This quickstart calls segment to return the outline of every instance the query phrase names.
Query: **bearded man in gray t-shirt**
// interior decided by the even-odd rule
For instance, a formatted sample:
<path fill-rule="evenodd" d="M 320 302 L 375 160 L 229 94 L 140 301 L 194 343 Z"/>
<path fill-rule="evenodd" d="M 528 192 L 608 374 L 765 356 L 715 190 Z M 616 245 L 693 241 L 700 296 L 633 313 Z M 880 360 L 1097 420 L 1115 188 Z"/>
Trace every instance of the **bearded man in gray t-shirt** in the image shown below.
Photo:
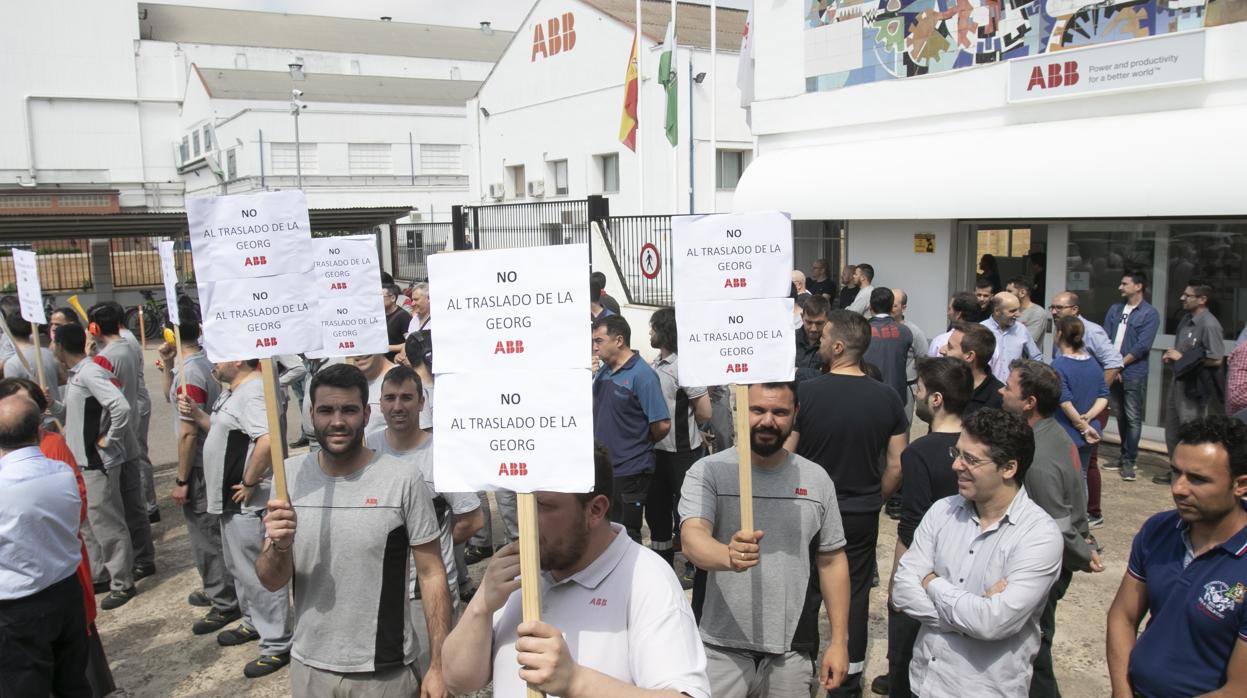
<path fill-rule="evenodd" d="M 346 681 L 362 695 L 416 695 L 422 682 L 428 696 L 445 696 L 441 672 L 441 647 L 450 627 L 451 605 L 432 496 L 420 472 L 400 460 L 363 446 L 364 430 L 369 418 L 367 379 L 357 367 L 340 363 L 317 372 L 309 388 L 315 437 L 322 450 L 286 461 L 289 502 L 274 498 L 268 502 L 265 544 L 256 564 L 257 575 L 268 589 L 277 589 L 292 580 L 295 628 L 289 684 L 293 696 L 329 696 Z M 409 560 L 413 561 L 423 602 L 431 653 L 430 668 L 421 681 L 417 675 L 415 635 L 407 597 Z"/>

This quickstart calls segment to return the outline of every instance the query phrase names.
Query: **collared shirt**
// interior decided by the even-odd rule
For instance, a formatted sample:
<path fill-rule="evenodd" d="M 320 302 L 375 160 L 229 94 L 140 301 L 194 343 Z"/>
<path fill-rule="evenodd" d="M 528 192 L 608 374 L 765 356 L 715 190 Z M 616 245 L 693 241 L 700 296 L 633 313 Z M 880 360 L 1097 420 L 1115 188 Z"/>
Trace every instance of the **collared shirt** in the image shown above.
<path fill-rule="evenodd" d="M 1002 518 L 984 530 L 973 503 L 958 494 L 936 502 L 921 521 L 894 577 L 893 604 L 921 624 L 909 672 L 912 689 L 918 696 L 976 698 L 982 696 L 1021 698 L 1028 695 L 1033 662 L 1041 644 L 1039 617 L 1061 569 L 1063 549 L 1061 533 L 1050 516 L 1031 500 L 1022 486 Z M 1002 579 L 1009 581 L 1006 589 L 988 598 L 985 592 Z M 938 576 L 923 588 L 922 581 L 932 571 Z"/>
<path fill-rule="evenodd" d="M 1083 325 L 1084 333 L 1083 338 L 1086 352 L 1094 358 L 1102 370 L 1115 369 L 1122 369 L 1124 365 L 1122 354 L 1114 347 L 1113 342 L 1103 327 L 1080 316 L 1077 317 Z M 1050 356 L 1054 360 L 1059 354 L 1059 348 L 1054 341 Z"/>
<path fill-rule="evenodd" d="M 952 334 L 955 330 L 951 329 L 934 337 L 930 343 L 927 352 L 928 357 L 937 358 L 941 356 L 941 351 L 947 344 Z"/>
<path fill-rule="evenodd" d="M 657 373 L 635 353 L 617 370 L 613 371 L 605 365 L 600 369 L 593 384 L 594 436 L 606 446 L 612 458 L 615 476 L 620 477 L 654 471 L 655 462 L 649 424 L 671 419 Z"/>
<path fill-rule="evenodd" d="M 53 414 L 66 425 L 65 438 L 74 457 L 83 470 L 112 469 L 126 461 L 125 441 L 130 433 L 130 423 L 137 418 L 117 384 L 117 378 L 87 356 L 68 371 L 68 379 L 63 392 L 64 402 L 52 407 Z M 98 443 L 103 436 L 107 436 L 103 446 Z"/>
<path fill-rule="evenodd" d="M 1001 408 L 1003 399 L 999 391 L 1005 384 L 998 380 L 993 375 L 988 374 L 980 385 L 974 388 L 969 401 L 963 411 L 963 417 L 967 417 L 981 409 L 988 407 L 995 408 Z"/>
<path fill-rule="evenodd" d="M 1042 348 L 1044 334 L 1051 316 L 1038 303 L 1032 303 L 1021 311 L 1017 321 L 1025 325 L 1032 339 L 1036 345 Z"/>
<path fill-rule="evenodd" d="M 539 585 L 543 621 L 561 630 L 575 662 L 638 688 L 675 690 L 697 698 L 710 698 L 710 687 L 706 672 L 706 656 L 691 607 L 669 565 L 651 551 L 631 541 L 622 525 L 611 523 L 614 539 L 602 554 L 582 570 L 558 582 L 547 572 L 542 572 Z M 493 615 L 492 673 L 494 696 L 523 696 L 524 684 L 519 678 L 516 648 L 517 628 L 522 620 L 521 594 L 517 591 L 512 594 L 504 607 Z"/>
<path fill-rule="evenodd" d="M 1123 303 L 1117 303 L 1110 307 L 1105 317 L 1104 329 L 1108 332 L 1115 348 L 1122 356 L 1131 355 L 1135 358 L 1132 363 L 1123 367 L 1123 379 L 1128 381 L 1145 380 L 1147 376 L 1149 356 L 1160 325 L 1160 318 L 1158 310 L 1144 300 L 1132 308 Z"/>
<path fill-rule="evenodd" d="M 37 446 L 12 451 L 0 459 L 0 601 L 21 599 L 37 593 L 74 574 L 81 560 L 81 546 L 78 537 L 82 504 L 75 475 L 69 465 L 45 457 Z"/>
<path fill-rule="evenodd" d="M 660 380 L 661 389 L 672 420 L 672 426 L 667 435 L 654 446 L 656 450 L 667 452 L 686 452 L 699 448 L 702 442 L 700 431 L 696 423 L 692 401 L 707 394 L 706 387 L 680 386 L 678 379 L 678 355 L 673 353 L 665 357 L 656 357 L 652 364 Z"/>
<path fill-rule="evenodd" d="M 1147 698 L 1199 695 L 1214 691 L 1224 685 L 1231 654 L 1240 642 L 1247 642 L 1247 532 L 1246 526 L 1223 543 L 1196 557 L 1190 545 L 1188 525 L 1180 519 L 1175 509 L 1154 515 L 1145 522 L 1134 539 L 1126 573 L 1145 584 L 1150 618 L 1131 653 L 1128 672 L 1135 694 Z"/>
<path fill-rule="evenodd" d="M 1002 329 L 993 316 L 979 323 L 992 331 L 996 338 L 996 348 L 990 361 L 990 365 L 993 375 L 1003 383 L 1007 382 L 1010 371 L 1009 367 L 1012 361 L 1019 358 L 1041 359 L 1042 353 L 1031 337 L 1025 325 L 1016 321 L 1007 329 Z"/>

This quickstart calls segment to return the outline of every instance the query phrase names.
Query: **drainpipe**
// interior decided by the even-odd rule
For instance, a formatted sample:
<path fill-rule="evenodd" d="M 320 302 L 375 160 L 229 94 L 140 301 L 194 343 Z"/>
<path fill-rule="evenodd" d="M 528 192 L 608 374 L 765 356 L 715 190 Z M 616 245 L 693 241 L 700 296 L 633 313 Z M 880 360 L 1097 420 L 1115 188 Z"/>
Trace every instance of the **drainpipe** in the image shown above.
<path fill-rule="evenodd" d="M 259 148 L 260 183 L 262 190 L 267 191 L 265 183 L 264 154 L 263 145 L 264 145 L 262 128 L 258 130 Z"/>

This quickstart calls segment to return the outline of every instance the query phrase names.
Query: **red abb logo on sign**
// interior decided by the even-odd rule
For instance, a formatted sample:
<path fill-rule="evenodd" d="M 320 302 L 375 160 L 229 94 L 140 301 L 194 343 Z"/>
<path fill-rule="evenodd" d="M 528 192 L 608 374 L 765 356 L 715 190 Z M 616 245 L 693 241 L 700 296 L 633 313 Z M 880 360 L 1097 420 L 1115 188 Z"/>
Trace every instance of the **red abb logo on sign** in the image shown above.
<path fill-rule="evenodd" d="M 500 464 L 498 476 L 526 476 L 528 473 L 526 463 L 522 462 L 518 463 L 504 463 Z"/>
<path fill-rule="evenodd" d="M 356 347 L 354 341 L 348 341 L 344 341 L 340 342 L 338 348 L 341 349 L 352 349 Z"/>
<path fill-rule="evenodd" d="M 257 338 L 255 346 L 257 347 L 275 347 L 278 345 L 278 341 L 276 337 L 260 337 L 262 338 Z"/>
<path fill-rule="evenodd" d="M 747 279 L 742 277 L 738 277 L 734 278 L 725 278 L 724 288 L 743 288 L 747 287 Z"/>
<path fill-rule="evenodd" d="M 252 256 L 245 259 L 244 266 L 246 267 L 267 265 L 267 261 L 266 256 Z"/>
<path fill-rule="evenodd" d="M 508 340 L 504 341 L 497 341 L 494 354 L 515 354 L 524 353 L 524 349 L 523 340 Z"/>
<path fill-rule="evenodd" d="M 534 26 L 533 44 L 530 62 L 535 62 L 539 54 L 545 59 L 563 52 L 570 52 L 575 47 L 574 14 L 568 11 L 560 17 L 551 18 L 545 22 L 543 32 L 543 23 L 537 22 Z"/>
<path fill-rule="evenodd" d="M 1077 61 L 1067 61 L 1063 63 L 1054 63 L 1046 65 L 1046 74 L 1043 66 L 1035 66 L 1032 70 L 1026 89 L 1029 93 L 1033 88 L 1048 89 L 1064 86 L 1073 86 L 1080 80 Z"/>
<path fill-rule="evenodd" d="M 330 290 L 344 290 L 348 288 L 347 283 L 345 282 L 333 282 L 330 286 Z"/>
<path fill-rule="evenodd" d="M 726 369 L 726 373 L 744 373 L 748 371 L 748 363 L 729 363 Z"/>

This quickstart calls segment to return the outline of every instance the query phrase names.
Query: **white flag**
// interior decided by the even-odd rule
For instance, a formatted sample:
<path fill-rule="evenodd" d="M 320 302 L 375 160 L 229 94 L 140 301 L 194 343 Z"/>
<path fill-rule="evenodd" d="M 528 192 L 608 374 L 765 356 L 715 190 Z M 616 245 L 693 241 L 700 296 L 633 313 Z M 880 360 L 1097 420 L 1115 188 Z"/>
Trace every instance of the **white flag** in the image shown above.
<path fill-rule="evenodd" d="M 754 98 L 754 65 L 752 33 L 753 29 L 753 11 L 752 6 L 747 14 L 745 26 L 742 36 L 738 68 L 737 85 L 741 94 L 740 106 L 749 109 Z"/>

